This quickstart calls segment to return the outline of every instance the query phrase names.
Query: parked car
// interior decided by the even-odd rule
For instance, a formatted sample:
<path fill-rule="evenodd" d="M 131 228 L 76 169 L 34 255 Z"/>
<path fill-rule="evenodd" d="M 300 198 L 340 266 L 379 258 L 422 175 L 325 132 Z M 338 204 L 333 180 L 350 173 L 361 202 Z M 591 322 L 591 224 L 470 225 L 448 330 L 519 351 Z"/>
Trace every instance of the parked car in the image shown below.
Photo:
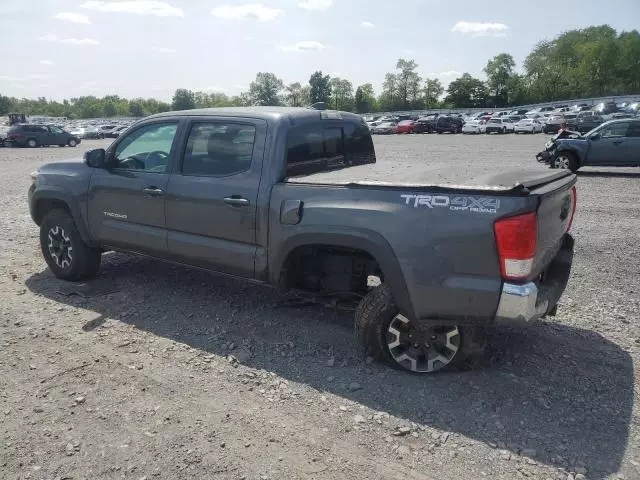
<path fill-rule="evenodd" d="M 2 147 L 4 146 L 4 142 L 7 136 L 8 132 L 10 128 L 9 126 L 0 126 L 0 147 Z"/>
<path fill-rule="evenodd" d="M 597 127 L 585 135 L 578 138 L 557 140 L 549 162 L 552 168 L 568 169 L 574 172 L 584 166 L 619 166 L 623 167 L 640 166 L 640 119 L 625 119 L 608 121 Z"/>
<path fill-rule="evenodd" d="M 435 123 L 438 116 L 436 115 L 429 115 L 431 116 L 419 117 L 416 122 L 416 133 L 433 133 L 435 130 Z"/>
<path fill-rule="evenodd" d="M 434 131 L 439 134 L 447 132 L 456 134 L 462 131 L 463 122 L 461 118 L 452 116 L 439 116 L 435 121 L 434 127 Z"/>
<path fill-rule="evenodd" d="M 514 124 L 510 122 L 508 118 L 492 118 L 487 121 L 485 131 L 487 134 L 494 133 L 505 134 L 514 132 Z"/>
<path fill-rule="evenodd" d="M 602 116 L 596 114 L 596 112 L 588 111 L 590 112 L 582 112 L 578 114 L 576 118 L 567 121 L 567 125 L 569 129 L 584 134 L 590 131 L 596 127 L 604 122 L 604 120 Z"/>
<path fill-rule="evenodd" d="M 108 132 L 104 134 L 106 138 L 118 138 L 129 126 L 127 125 L 123 125 L 125 126 L 119 126 Z"/>
<path fill-rule="evenodd" d="M 389 134 L 394 133 L 395 128 L 398 122 L 392 121 L 383 122 L 376 126 L 370 128 L 371 134 Z"/>
<path fill-rule="evenodd" d="M 5 142 L 5 146 L 36 147 L 53 145 L 74 147 L 80 143 L 80 139 L 72 134 L 63 130 L 58 127 L 39 124 L 16 124 L 9 129 Z"/>
<path fill-rule="evenodd" d="M 313 109 L 248 108 L 204 109 L 158 114 L 139 121 L 108 148 L 86 151 L 84 160 L 50 163 L 33 173 L 28 195 L 30 214 L 39 227 L 41 252 L 54 276 L 71 282 L 95 277 L 104 251 L 114 250 L 137 253 L 277 287 L 282 294 L 292 291 L 314 298 L 354 299 L 356 339 L 367 354 L 394 367 L 417 373 L 430 373 L 454 367 L 482 343 L 482 326 L 527 321 L 554 314 L 571 272 L 574 241 L 568 232 L 574 215 L 576 176 L 566 171 L 504 170 L 477 180 L 474 174 L 455 165 L 430 177 L 415 178 L 407 169 L 375 169 L 376 154 L 369 131 L 359 116 L 344 112 L 332 117 Z M 152 133 L 170 125 L 174 136 L 151 142 Z"/>
<path fill-rule="evenodd" d="M 393 133 L 400 134 L 407 134 L 416 133 L 416 123 L 412 120 L 401 120 L 396 126 Z"/>
<path fill-rule="evenodd" d="M 462 128 L 462 134 L 478 134 L 485 133 L 486 129 L 486 122 L 483 120 L 472 120 L 465 123 Z"/>
<path fill-rule="evenodd" d="M 536 119 L 525 118 L 521 120 L 514 124 L 514 133 L 529 133 L 531 134 L 540 133 L 543 131 L 543 125 Z"/>
<path fill-rule="evenodd" d="M 566 123 L 571 120 L 577 118 L 577 114 L 559 114 L 561 115 L 554 114 L 548 118 L 544 124 L 543 131 L 548 134 L 554 134 L 561 128 L 562 124 Z"/>

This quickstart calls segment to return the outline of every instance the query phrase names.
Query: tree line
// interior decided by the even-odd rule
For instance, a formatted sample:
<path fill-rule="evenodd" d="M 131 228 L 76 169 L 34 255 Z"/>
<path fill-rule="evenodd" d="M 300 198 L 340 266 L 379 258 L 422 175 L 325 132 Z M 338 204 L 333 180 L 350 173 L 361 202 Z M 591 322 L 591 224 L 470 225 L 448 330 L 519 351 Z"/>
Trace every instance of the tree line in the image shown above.
<path fill-rule="evenodd" d="M 229 106 L 272 105 L 306 106 L 316 102 L 325 102 L 330 108 L 360 113 L 435 108 L 492 108 L 585 97 L 634 94 L 640 93 L 640 34 L 636 30 L 618 33 L 607 25 L 567 31 L 552 39 L 539 42 L 524 60 L 521 73 L 516 72 L 516 63 L 510 54 L 502 53 L 488 60 L 484 69 L 485 81 L 466 73 L 452 81 L 446 90 L 438 78 L 423 78 L 418 71 L 419 65 L 412 59 L 398 59 L 393 72 L 386 73 L 381 92 L 377 96 L 370 82 L 355 87 L 349 80 L 324 74 L 320 71 L 313 72 L 307 83 L 294 82 L 287 85 L 272 72 L 259 72 L 247 91 L 233 97 L 219 92 L 210 93 L 180 88 L 176 90 L 171 103 L 142 98 L 128 99 L 113 95 L 103 97 L 85 96 L 57 102 L 42 97 L 35 100 L 13 98 L 0 95 L 0 115 L 13 111 L 34 114 L 80 118 L 127 116 L 138 117 L 171 110 Z"/>

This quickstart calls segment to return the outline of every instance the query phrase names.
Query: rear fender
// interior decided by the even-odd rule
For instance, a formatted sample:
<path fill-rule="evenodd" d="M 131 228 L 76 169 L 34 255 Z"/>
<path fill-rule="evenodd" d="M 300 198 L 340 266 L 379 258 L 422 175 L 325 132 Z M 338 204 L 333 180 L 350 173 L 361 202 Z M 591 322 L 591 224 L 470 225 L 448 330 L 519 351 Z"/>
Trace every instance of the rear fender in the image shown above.
<path fill-rule="evenodd" d="M 286 239 L 270 261 L 270 283 L 276 286 L 285 261 L 290 253 L 296 248 L 307 245 L 321 245 L 352 248 L 365 251 L 375 259 L 383 273 L 385 284 L 389 286 L 396 304 L 402 314 L 412 319 L 416 317 L 410 301 L 404 277 L 396 256 L 387 241 L 380 234 L 364 229 L 352 229 L 324 227 L 316 231 L 312 226 Z"/>

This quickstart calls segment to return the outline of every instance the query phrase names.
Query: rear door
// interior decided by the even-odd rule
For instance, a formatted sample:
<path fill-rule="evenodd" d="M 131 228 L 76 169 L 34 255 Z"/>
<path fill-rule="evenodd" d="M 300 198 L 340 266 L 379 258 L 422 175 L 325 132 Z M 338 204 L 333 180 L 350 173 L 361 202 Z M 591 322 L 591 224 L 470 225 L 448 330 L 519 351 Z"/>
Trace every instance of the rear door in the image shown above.
<path fill-rule="evenodd" d="M 257 200 L 262 168 L 267 126 L 265 121 L 253 119 L 217 118 L 192 118 L 189 123 L 178 171 L 172 175 L 167 188 L 167 201 L 166 205 L 169 255 L 176 260 L 228 274 L 249 278 L 254 276 L 257 246 L 256 229 Z"/>
<path fill-rule="evenodd" d="M 108 169 L 96 169 L 91 179 L 88 200 L 89 222 L 92 236 L 102 244 L 118 248 L 159 256 L 166 256 L 167 240 L 165 210 L 165 197 L 171 164 L 175 164 L 177 131 L 179 126 L 179 121 L 157 119 L 157 120 L 137 126 L 119 139 L 109 148 L 107 154 L 111 161 L 112 167 Z"/>
<path fill-rule="evenodd" d="M 62 129 L 57 127 L 53 126 L 49 128 L 51 135 L 50 144 L 57 145 L 64 145 L 67 143 L 67 139 Z"/>

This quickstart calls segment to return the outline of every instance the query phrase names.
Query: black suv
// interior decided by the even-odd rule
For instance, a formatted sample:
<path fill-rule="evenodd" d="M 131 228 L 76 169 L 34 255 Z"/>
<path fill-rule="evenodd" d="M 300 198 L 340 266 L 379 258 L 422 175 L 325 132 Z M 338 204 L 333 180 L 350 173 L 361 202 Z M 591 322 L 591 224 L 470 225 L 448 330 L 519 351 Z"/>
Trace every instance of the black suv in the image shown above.
<path fill-rule="evenodd" d="M 11 127 L 7 133 L 7 136 L 4 142 L 6 146 L 34 147 L 54 145 L 74 147 L 80 143 L 80 139 L 58 127 L 39 124 L 18 124 Z"/>
<path fill-rule="evenodd" d="M 462 119 L 458 117 L 448 116 L 439 116 L 435 122 L 435 127 L 434 129 L 436 133 L 442 133 L 446 132 L 455 133 L 460 133 L 462 130 L 463 123 Z"/>

